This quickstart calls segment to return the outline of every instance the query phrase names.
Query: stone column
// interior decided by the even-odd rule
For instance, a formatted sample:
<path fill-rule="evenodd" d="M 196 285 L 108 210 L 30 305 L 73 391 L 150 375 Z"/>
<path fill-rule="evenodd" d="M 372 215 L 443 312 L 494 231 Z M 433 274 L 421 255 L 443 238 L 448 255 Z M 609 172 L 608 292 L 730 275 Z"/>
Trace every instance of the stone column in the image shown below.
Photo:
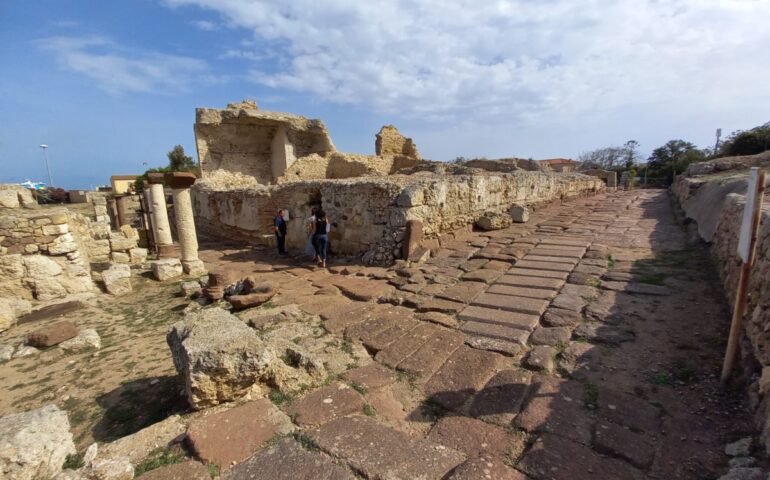
<path fill-rule="evenodd" d="M 118 229 L 123 226 L 130 224 L 129 217 L 128 200 L 127 195 L 122 195 L 115 198 L 117 207 L 117 211 Z"/>
<path fill-rule="evenodd" d="M 175 251 L 172 238 L 167 209 L 163 184 L 164 180 L 164 174 L 160 173 L 150 173 L 148 177 L 150 185 L 150 194 L 152 205 L 152 221 L 154 230 L 154 234 L 159 258 L 166 258 L 173 257 Z"/>
<path fill-rule="evenodd" d="M 181 249 L 181 262 L 185 272 L 195 277 L 206 273 L 205 265 L 198 257 L 198 244 L 194 219 L 190 190 L 196 179 L 194 174 L 187 172 L 172 172 L 165 175 L 166 181 L 172 189 L 173 195 L 177 230 Z"/>

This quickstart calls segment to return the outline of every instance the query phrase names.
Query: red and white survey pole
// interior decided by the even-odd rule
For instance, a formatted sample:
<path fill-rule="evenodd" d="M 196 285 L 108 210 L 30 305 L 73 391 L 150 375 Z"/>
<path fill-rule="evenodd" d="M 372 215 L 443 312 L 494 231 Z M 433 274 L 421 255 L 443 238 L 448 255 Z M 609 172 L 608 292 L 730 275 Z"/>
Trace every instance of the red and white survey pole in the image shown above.
<path fill-rule="evenodd" d="M 737 252 L 742 260 L 742 264 L 728 341 L 720 382 L 724 385 L 732 370 L 741 331 L 742 320 L 745 312 L 747 300 L 747 289 L 754 260 L 766 180 L 766 171 L 755 167 L 751 169 L 748 181 L 748 187 Z"/>

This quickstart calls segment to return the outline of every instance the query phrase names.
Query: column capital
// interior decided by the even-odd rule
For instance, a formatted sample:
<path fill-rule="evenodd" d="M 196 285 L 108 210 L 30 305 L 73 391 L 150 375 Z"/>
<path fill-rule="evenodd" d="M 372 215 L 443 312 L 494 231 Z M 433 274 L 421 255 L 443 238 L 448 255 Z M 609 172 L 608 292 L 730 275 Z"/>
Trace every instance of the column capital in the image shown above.
<path fill-rule="evenodd" d="M 166 173 L 164 177 L 166 182 L 172 189 L 189 188 L 194 184 L 197 179 L 194 173 L 186 172 L 169 172 L 171 173 Z"/>
<path fill-rule="evenodd" d="M 147 173 L 148 181 L 151 184 L 160 184 L 164 183 L 165 179 L 164 174 L 155 172 L 155 173 Z"/>

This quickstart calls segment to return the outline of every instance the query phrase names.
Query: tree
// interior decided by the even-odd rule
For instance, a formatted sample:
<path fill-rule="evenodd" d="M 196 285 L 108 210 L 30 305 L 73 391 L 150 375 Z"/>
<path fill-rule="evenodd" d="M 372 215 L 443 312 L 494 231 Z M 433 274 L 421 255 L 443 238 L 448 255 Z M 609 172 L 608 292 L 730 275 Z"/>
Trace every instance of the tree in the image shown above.
<path fill-rule="evenodd" d="M 758 126 L 746 131 L 739 130 L 732 133 L 719 148 L 718 156 L 727 156 L 750 155 L 761 153 L 770 149 L 770 122 L 763 125 Z"/>
<path fill-rule="evenodd" d="M 593 169 L 597 169 L 621 171 L 627 170 L 640 160 L 638 152 L 639 142 L 632 140 L 628 140 L 622 147 L 612 146 L 598 149 L 583 153 L 577 158 L 581 163 L 579 169 L 583 171 Z"/>
<path fill-rule="evenodd" d="M 191 172 L 200 178 L 200 168 L 195 163 L 192 157 L 185 155 L 184 148 L 180 145 L 175 145 L 172 150 L 167 153 L 167 157 L 170 163 L 165 167 L 159 167 L 148 169 L 134 181 L 134 188 L 136 192 L 142 192 L 149 173 L 164 173 L 178 171 Z"/>
<path fill-rule="evenodd" d="M 703 151 L 699 150 L 694 144 L 679 139 L 669 141 L 664 145 L 655 149 L 648 159 L 648 173 L 651 178 L 664 178 L 667 184 L 673 183 L 674 177 L 684 171 L 690 163 L 705 161 L 706 157 Z"/>
<path fill-rule="evenodd" d="M 168 165 L 171 171 L 193 171 L 196 167 L 192 157 L 185 155 L 184 148 L 180 145 L 176 145 L 172 150 L 167 153 L 169 163 Z"/>

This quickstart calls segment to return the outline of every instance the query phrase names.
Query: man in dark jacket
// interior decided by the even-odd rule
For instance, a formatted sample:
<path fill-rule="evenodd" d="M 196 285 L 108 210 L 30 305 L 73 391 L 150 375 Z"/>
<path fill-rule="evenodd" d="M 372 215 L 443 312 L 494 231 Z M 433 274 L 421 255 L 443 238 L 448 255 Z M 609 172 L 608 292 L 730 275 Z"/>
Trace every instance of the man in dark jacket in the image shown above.
<path fill-rule="evenodd" d="M 284 219 L 284 214 L 283 210 L 279 210 L 277 215 L 274 220 L 274 229 L 277 240 L 278 250 L 279 254 L 283 255 L 287 254 L 285 247 L 285 242 L 287 231 L 287 225 Z"/>

